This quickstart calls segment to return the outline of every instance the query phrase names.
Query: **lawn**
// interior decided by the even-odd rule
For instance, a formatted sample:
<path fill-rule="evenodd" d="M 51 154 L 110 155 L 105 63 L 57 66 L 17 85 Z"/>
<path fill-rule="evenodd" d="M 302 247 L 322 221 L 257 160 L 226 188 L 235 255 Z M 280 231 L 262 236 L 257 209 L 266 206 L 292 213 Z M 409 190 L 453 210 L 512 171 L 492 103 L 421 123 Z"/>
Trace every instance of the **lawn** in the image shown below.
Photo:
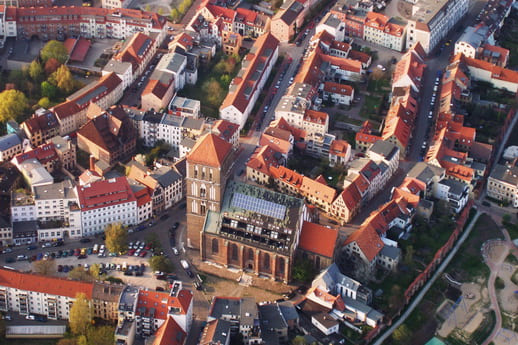
<path fill-rule="evenodd" d="M 452 261 L 446 270 L 449 273 L 457 280 L 462 282 L 467 281 L 472 281 L 479 277 L 484 277 L 486 280 L 489 275 L 489 269 L 482 259 L 480 249 L 483 243 L 489 239 L 502 238 L 503 236 L 499 229 L 497 224 L 493 221 L 489 215 L 483 213 L 479 218 L 474 228 L 464 243 L 459 250 L 458 254 L 462 253 L 461 255 L 457 255 L 456 259 Z"/>

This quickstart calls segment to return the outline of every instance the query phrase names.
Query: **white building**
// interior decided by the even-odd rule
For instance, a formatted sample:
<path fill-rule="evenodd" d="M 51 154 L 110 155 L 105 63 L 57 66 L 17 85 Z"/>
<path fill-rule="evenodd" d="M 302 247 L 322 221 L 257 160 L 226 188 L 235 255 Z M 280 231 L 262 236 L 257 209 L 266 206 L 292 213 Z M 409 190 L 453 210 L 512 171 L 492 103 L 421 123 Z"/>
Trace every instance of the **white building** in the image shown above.
<path fill-rule="evenodd" d="M 437 193 L 433 196 L 441 200 L 447 201 L 449 206 L 453 212 L 457 214 L 460 213 L 469 200 L 469 186 L 465 183 L 454 180 L 448 179 L 444 179 L 438 183 Z"/>
<path fill-rule="evenodd" d="M 201 101 L 177 96 L 174 96 L 169 106 L 169 110 L 173 112 L 174 115 L 183 116 L 190 116 L 194 118 L 198 118 L 199 116 L 201 105 Z"/>
<path fill-rule="evenodd" d="M 320 331 L 326 335 L 330 335 L 336 333 L 338 333 L 339 329 L 339 322 L 329 314 L 321 312 L 311 316 L 311 321 L 313 325 L 317 327 Z"/>
<path fill-rule="evenodd" d="M 488 38 L 489 32 L 489 27 L 480 24 L 475 27 L 471 26 L 466 27 L 461 37 L 456 41 L 454 51 L 454 55 L 461 53 L 471 58 L 476 58 L 477 49 L 485 43 Z"/>
<path fill-rule="evenodd" d="M 174 78 L 174 89 L 177 91 L 183 89 L 185 85 L 186 81 L 186 75 L 187 57 L 184 55 L 175 52 L 166 54 L 161 58 L 156 67 L 154 71 L 161 71 L 167 73 L 172 74 Z"/>
<path fill-rule="evenodd" d="M 238 124 L 241 130 L 244 126 L 255 104 L 270 73 L 278 58 L 278 50 L 279 42 L 272 34 L 268 33 L 257 38 L 249 53 L 243 60 L 241 69 L 238 74 L 232 81 L 229 87 L 229 92 L 223 102 L 219 110 L 220 118 Z"/>
<path fill-rule="evenodd" d="M 426 53 L 431 52 L 438 44 L 463 17 L 467 13 L 470 0 L 442 0 L 436 1 L 418 0 L 412 6 L 412 16 L 409 20 L 407 30 L 406 48 L 410 49 L 415 43 L 420 42 Z"/>
<path fill-rule="evenodd" d="M 82 186 L 76 187 L 81 211 L 82 235 L 87 236 L 103 232 L 108 224 L 120 223 L 126 226 L 137 224 L 137 201 L 132 190 L 127 181 L 126 177 L 119 177 L 106 180 L 98 181 Z"/>
<path fill-rule="evenodd" d="M 326 31 L 334 37 L 336 41 L 343 42 L 345 35 L 345 23 L 339 19 L 334 15 L 332 13 L 328 13 L 316 27 L 315 35 L 322 31 Z"/>
<path fill-rule="evenodd" d="M 488 179 L 487 189 L 487 193 L 489 197 L 499 200 L 510 202 L 514 208 L 518 207 L 518 167 L 514 165 L 506 165 L 496 164 Z"/>
<path fill-rule="evenodd" d="M 167 114 L 163 116 L 158 127 L 158 139 L 164 141 L 174 149 L 178 151 L 180 147 L 180 143 L 183 138 L 183 124 L 186 118 L 182 116 L 170 115 Z"/>
<path fill-rule="evenodd" d="M 366 155 L 368 157 L 379 165 L 383 162 L 388 166 L 390 176 L 394 174 L 398 168 L 399 165 L 400 151 L 398 146 L 390 142 L 383 140 L 378 140 L 367 150 Z"/>
<path fill-rule="evenodd" d="M 13 192 L 11 196 L 11 222 L 31 221 L 36 220 L 36 208 L 34 198 L 31 194 L 27 194 L 18 192 Z"/>

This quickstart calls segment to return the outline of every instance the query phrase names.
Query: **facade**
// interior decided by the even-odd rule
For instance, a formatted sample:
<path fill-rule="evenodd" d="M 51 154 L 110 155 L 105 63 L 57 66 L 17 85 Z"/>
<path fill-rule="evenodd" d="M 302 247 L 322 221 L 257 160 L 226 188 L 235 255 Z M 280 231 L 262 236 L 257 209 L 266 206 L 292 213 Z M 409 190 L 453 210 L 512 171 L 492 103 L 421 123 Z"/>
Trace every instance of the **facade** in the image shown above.
<path fill-rule="evenodd" d="M 242 40 L 243 40 L 242 36 L 238 33 L 227 31 L 222 31 L 222 51 L 227 55 L 238 55 L 241 47 L 242 45 Z"/>
<path fill-rule="evenodd" d="M 67 137 L 56 136 L 47 140 L 47 143 L 53 145 L 59 159 L 62 167 L 66 169 L 72 169 L 76 164 L 76 145 L 71 139 Z"/>
<path fill-rule="evenodd" d="M 55 115 L 51 111 L 41 108 L 36 110 L 32 117 L 28 119 L 20 124 L 21 129 L 23 130 L 27 138 L 30 140 L 31 146 L 35 147 L 41 145 L 47 140 L 59 134 L 60 130 L 59 124 Z"/>
<path fill-rule="evenodd" d="M 206 216 L 209 211 L 220 212 L 226 185 L 230 174 L 233 163 L 233 150 L 232 145 L 214 134 L 209 133 L 199 139 L 187 157 L 186 193 L 187 203 L 187 246 L 199 249 L 201 245 L 201 232 L 204 226 Z"/>
<path fill-rule="evenodd" d="M 65 135 L 78 130 L 81 126 L 87 122 L 87 112 L 91 103 L 94 103 L 102 109 L 106 109 L 118 102 L 123 94 L 123 84 L 121 79 L 114 73 L 103 75 L 99 80 L 88 85 L 68 97 L 66 101 L 50 109 L 56 116 L 58 120 L 60 128 L 59 135 Z"/>
<path fill-rule="evenodd" d="M 112 166 L 118 162 L 129 159 L 135 153 L 137 134 L 131 121 L 124 110 L 119 107 L 111 107 L 103 113 L 90 120 L 80 128 L 77 134 L 78 146 L 81 149 L 89 153 L 97 159 L 103 162 L 109 166 Z"/>
<path fill-rule="evenodd" d="M 119 177 L 107 180 L 97 181 L 87 185 L 76 187 L 76 192 L 78 196 L 81 213 L 82 235 L 87 236 L 103 232 L 107 225 L 114 223 L 120 223 L 126 226 L 137 224 L 137 201 L 127 181 L 126 177 Z"/>
<path fill-rule="evenodd" d="M 330 166 L 342 165 L 343 167 L 346 163 L 350 161 L 351 157 L 351 146 L 346 141 L 342 140 L 334 140 L 331 144 L 329 151 L 329 160 Z"/>
<path fill-rule="evenodd" d="M 254 186 L 236 182 L 228 182 L 220 211 L 209 211 L 205 220 L 202 234 L 201 251 L 201 258 L 218 264 L 243 270 L 247 270 L 274 279 L 280 279 L 287 282 L 291 280 L 291 269 L 304 220 L 310 220 L 303 200 Z"/>
<path fill-rule="evenodd" d="M 340 84 L 332 82 L 324 82 L 321 86 L 323 99 L 328 100 L 336 104 L 347 105 L 351 105 L 354 98 L 354 90 L 350 85 Z"/>
<path fill-rule="evenodd" d="M 418 0 L 412 6 L 412 16 L 408 21 L 406 47 L 408 49 L 418 42 L 421 44 L 425 52 L 428 53 L 435 49 L 439 43 L 454 27 L 464 16 L 468 12 L 469 0 L 443 0 L 435 2 L 429 2 L 425 0 Z"/>
<path fill-rule="evenodd" d="M 515 165 L 506 165 L 496 164 L 488 179 L 487 188 L 487 195 L 492 198 L 503 201 L 510 202 L 514 208 L 518 207 L 518 167 Z"/>
<path fill-rule="evenodd" d="M 301 3 L 294 0 L 286 1 L 272 19 L 271 24 L 271 32 L 273 36 L 279 40 L 279 42 L 287 42 L 291 40 L 297 32 L 297 28 L 303 27 L 302 25 L 306 11 Z"/>
<path fill-rule="evenodd" d="M 21 139 L 20 139 L 18 135 L 13 133 L 14 134 L 8 134 L 0 137 L 0 162 L 8 161 L 12 159 L 16 155 L 23 152 L 23 143 Z"/>
<path fill-rule="evenodd" d="M 334 259 L 334 251 L 338 238 L 338 231 L 318 224 L 308 222 L 304 222 L 302 228 L 300 236 L 299 243 L 297 250 L 300 257 L 311 262 L 315 270 L 318 271 L 332 264 Z"/>
<path fill-rule="evenodd" d="M 454 214 L 459 214 L 467 203 L 469 199 L 469 188 L 467 184 L 455 180 L 449 179 L 444 179 L 443 181 L 439 182 L 437 191 L 436 196 L 441 200 L 447 201 L 450 208 Z"/>
<path fill-rule="evenodd" d="M 380 45 L 393 50 L 402 51 L 405 49 L 406 35 L 406 23 L 395 19 L 396 18 L 390 18 L 379 13 L 373 12 L 369 12 L 366 16 L 364 27 L 364 34 L 363 39 L 370 42 Z"/>
<path fill-rule="evenodd" d="M 220 118 L 238 124 L 241 130 L 244 126 L 253 107 L 277 60 L 279 42 L 272 34 L 268 33 L 258 37 L 249 53 L 243 60 L 242 67 L 238 74 L 232 81 L 229 87 L 229 92 L 223 102 L 219 110 Z"/>

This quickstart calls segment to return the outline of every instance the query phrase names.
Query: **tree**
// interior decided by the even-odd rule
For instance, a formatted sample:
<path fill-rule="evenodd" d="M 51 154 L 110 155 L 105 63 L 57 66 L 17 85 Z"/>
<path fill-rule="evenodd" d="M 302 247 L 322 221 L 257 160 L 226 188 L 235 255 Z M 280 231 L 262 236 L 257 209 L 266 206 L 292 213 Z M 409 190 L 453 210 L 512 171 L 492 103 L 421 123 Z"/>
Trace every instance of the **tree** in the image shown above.
<path fill-rule="evenodd" d="M 155 271 L 160 271 L 168 273 L 172 271 L 172 269 L 170 261 L 164 256 L 154 256 L 149 259 L 149 264 L 152 270 Z"/>
<path fill-rule="evenodd" d="M 42 66 L 37 60 L 33 60 L 30 65 L 28 73 L 32 80 L 37 83 L 41 83 L 44 79 L 45 77 L 44 70 Z"/>
<path fill-rule="evenodd" d="M 185 14 L 188 8 L 186 3 L 187 2 L 183 1 L 178 5 L 178 10 L 182 15 Z"/>
<path fill-rule="evenodd" d="M 160 8 L 158 8 L 157 12 L 159 15 L 163 15 L 164 10 L 161 6 Z"/>
<path fill-rule="evenodd" d="M 400 285 L 394 284 L 391 288 L 389 302 L 389 306 L 392 310 L 396 311 L 403 306 L 404 301 L 403 298 L 403 292 Z"/>
<path fill-rule="evenodd" d="M 89 269 L 89 274 L 92 278 L 96 280 L 100 280 L 101 278 L 100 269 L 100 265 L 98 264 L 92 264 Z"/>
<path fill-rule="evenodd" d="M 47 61 L 46 61 L 44 69 L 47 76 L 49 76 L 56 71 L 61 64 L 58 60 L 54 58 L 51 58 Z"/>
<path fill-rule="evenodd" d="M 299 259 L 301 260 L 296 260 L 295 264 L 293 266 L 292 275 L 293 279 L 302 282 L 306 282 L 312 279 L 315 273 L 314 270 L 313 265 L 310 260 L 306 259 Z"/>
<path fill-rule="evenodd" d="M 412 267 L 414 264 L 413 256 L 415 251 L 412 245 L 408 245 L 406 248 L 406 250 L 404 258 L 404 262 L 407 266 Z"/>
<path fill-rule="evenodd" d="M 43 108 L 48 109 L 50 107 L 51 103 L 48 97 L 42 97 L 38 102 L 38 106 Z"/>
<path fill-rule="evenodd" d="M 11 70 L 8 75 L 7 82 L 16 85 L 16 89 L 21 89 L 24 83 L 25 79 L 24 75 L 22 70 L 21 70 L 15 69 L 17 70 Z"/>
<path fill-rule="evenodd" d="M 170 17 L 173 22 L 175 22 L 180 18 L 180 14 L 178 10 L 179 9 L 173 8 L 170 13 Z"/>
<path fill-rule="evenodd" d="M 24 114 L 29 107 L 28 101 L 25 95 L 21 92 L 17 90 L 12 89 L 10 90 L 6 90 L 0 93 L 0 121 L 4 122 L 11 119 L 15 119 L 19 117 Z"/>
<path fill-rule="evenodd" d="M 61 338 L 57 344 L 58 345 L 78 345 L 78 343 L 76 339 L 74 338 Z"/>
<path fill-rule="evenodd" d="M 304 337 L 299 335 L 300 336 L 296 336 L 291 342 L 291 345 L 308 345 L 308 344 Z"/>
<path fill-rule="evenodd" d="M 122 224 L 118 223 L 114 223 L 107 226 L 105 230 L 105 234 L 106 240 L 105 239 L 106 247 L 109 252 L 113 252 L 118 253 L 126 251 L 127 247 L 127 230 Z"/>
<path fill-rule="evenodd" d="M 78 293 L 76 296 L 69 313 L 69 322 L 70 328 L 72 333 L 78 335 L 82 335 L 86 334 L 87 328 L 91 324 L 92 318 L 92 308 L 89 301 L 84 293 Z"/>
<path fill-rule="evenodd" d="M 56 81 L 55 85 L 66 93 L 68 93 L 72 92 L 75 87 L 75 81 L 70 71 L 66 65 L 62 65 L 52 74 L 51 79 Z"/>
<path fill-rule="evenodd" d="M 44 275 L 53 276 L 56 272 L 56 264 L 54 260 L 39 260 L 41 261 L 36 261 L 32 262 L 32 268 L 34 272 Z"/>
<path fill-rule="evenodd" d="M 69 55 L 67 50 L 63 43 L 55 40 L 51 40 L 44 46 L 40 52 L 40 56 L 42 61 L 46 63 L 49 59 L 54 58 L 63 65 L 68 59 Z"/>
<path fill-rule="evenodd" d="M 207 100 L 208 103 L 213 106 L 219 106 L 223 99 L 223 90 L 221 86 L 217 80 L 213 78 L 212 78 L 202 84 L 202 89 L 206 96 Z"/>
<path fill-rule="evenodd" d="M 96 327 L 90 326 L 87 331 L 86 336 L 88 345 L 113 345 L 115 340 L 114 337 L 114 328 L 109 326 L 100 326 Z"/>
<path fill-rule="evenodd" d="M 406 324 L 403 324 L 397 328 L 396 329 L 392 335 L 392 337 L 397 343 L 402 345 L 406 344 L 410 341 L 411 337 L 411 333 Z"/>
<path fill-rule="evenodd" d="M 90 274 L 91 273 L 83 268 L 84 267 L 79 266 L 71 270 L 68 274 L 68 278 L 70 279 L 90 282 L 94 280 L 94 277 Z"/>
<path fill-rule="evenodd" d="M 41 83 L 41 92 L 42 96 L 48 98 L 49 100 L 51 99 L 55 99 L 56 95 L 57 97 L 58 90 L 55 86 L 48 81 L 45 81 Z"/>

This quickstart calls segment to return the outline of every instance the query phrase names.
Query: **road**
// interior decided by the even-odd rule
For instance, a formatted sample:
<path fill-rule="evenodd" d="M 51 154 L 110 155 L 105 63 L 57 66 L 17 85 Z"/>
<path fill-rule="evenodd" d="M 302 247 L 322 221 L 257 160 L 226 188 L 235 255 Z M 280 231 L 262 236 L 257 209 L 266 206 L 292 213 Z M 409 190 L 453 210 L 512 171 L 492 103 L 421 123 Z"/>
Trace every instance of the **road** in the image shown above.
<path fill-rule="evenodd" d="M 375 345 L 382 345 L 385 340 L 405 321 L 415 308 L 421 301 L 427 292 L 436 280 L 439 277 L 455 255 L 460 247 L 464 242 L 471 232 L 476 222 L 481 214 L 478 210 L 477 212 L 460 238 L 436 271 L 435 271 L 433 275 L 419 292 L 408 306 L 405 311 L 399 319 L 372 344 Z"/>

